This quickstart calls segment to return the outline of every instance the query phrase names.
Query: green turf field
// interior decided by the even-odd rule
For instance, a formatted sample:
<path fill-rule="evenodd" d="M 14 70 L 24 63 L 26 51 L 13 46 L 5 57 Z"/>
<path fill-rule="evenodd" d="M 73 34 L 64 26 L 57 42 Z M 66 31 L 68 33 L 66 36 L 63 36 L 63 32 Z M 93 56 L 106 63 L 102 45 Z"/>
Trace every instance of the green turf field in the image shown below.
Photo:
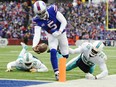
<path fill-rule="evenodd" d="M 36 80 L 40 80 L 55 81 L 54 75 L 50 61 L 49 54 L 50 53 L 44 52 L 46 53 L 38 54 L 34 53 L 32 49 L 31 50 L 31 46 L 29 46 L 28 51 L 32 53 L 32 54 L 36 56 L 48 67 L 49 71 L 47 72 L 39 73 L 35 73 L 25 72 L 19 71 L 15 69 L 14 70 L 13 72 L 5 72 L 7 63 L 13 61 L 17 59 L 18 53 L 19 55 L 21 48 L 22 50 L 22 46 L 7 46 L 5 47 L 0 47 L 0 78 L 15 79 L 21 79 Z M 110 76 L 112 74 L 116 74 L 116 47 L 105 47 L 104 52 L 106 53 L 108 57 L 107 64 Z M 68 71 L 67 74 L 67 80 L 72 80 L 82 78 L 84 78 L 85 74 L 78 68 L 73 69 L 72 71 Z M 94 74 L 98 74 L 100 71 L 97 65 L 94 73 Z M 76 56 L 77 55 L 70 55 L 70 57 L 66 60 L 68 61 L 72 58 Z M 71 48 L 75 48 L 75 46 L 71 46 Z"/>

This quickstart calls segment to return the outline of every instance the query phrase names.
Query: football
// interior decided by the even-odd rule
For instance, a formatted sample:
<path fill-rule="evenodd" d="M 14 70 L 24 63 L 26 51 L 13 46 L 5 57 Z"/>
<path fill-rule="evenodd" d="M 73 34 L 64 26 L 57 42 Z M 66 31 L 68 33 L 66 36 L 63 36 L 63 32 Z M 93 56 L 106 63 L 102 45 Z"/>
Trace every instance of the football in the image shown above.
<path fill-rule="evenodd" d="M 42 53 L 46 51 L 48 47 L 48 45 L 44 43 L 40 43 L 37 47 L 39 53 Z"/>

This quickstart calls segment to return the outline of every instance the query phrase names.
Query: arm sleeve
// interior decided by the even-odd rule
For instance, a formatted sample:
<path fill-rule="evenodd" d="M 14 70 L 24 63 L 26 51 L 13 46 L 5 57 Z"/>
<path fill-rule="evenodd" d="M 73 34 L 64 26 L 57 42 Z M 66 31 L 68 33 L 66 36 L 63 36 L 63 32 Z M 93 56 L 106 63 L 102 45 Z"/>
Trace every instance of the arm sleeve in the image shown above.
<path fill-rule="evenodd" d="M 47 72 L 48 70 L 48 68 L 43 64 L 41 64 L 39 69 L 37 69 L 37 72 Z"/>
<path fill-rule="evenodd" d="M 34 27 L 34 32 L 33 43 L 32 47 L 33 47 L 37 46 L 40 40 L 41 31 L 41 27 L 37 26 Z"/>
<path fill-rule="evenodd" d="M 16 61 L 11 61 L 13 62 L 9 62 L 7 65 L 7 69 L 11 69 L 15 67 L 16 65 Z"/>
<path fill-rule="evenodd" d="M 81 53 L 82 51 L 82 49 L 79 45 L 79 47 L 75 49 L 69 48 L 69 53 L 72 54 Z"/>
<path fill-rule="evenodd" d="M 62 31 L 66 28 L 67 22 L 64 16 L 58 11 L 57 12 L 56 17 L 61 23 L 59 31 L 64 32 Z"/>
<path fill-rule="evenodd" d="M 97 79 L 103 78 L 104 77 L 108 75 L 108 72 L 107 67 L 105 63 L 101 63 L 103 64 L 100 64 L 100 68 L 102 72 L 100 74 L 96 75 Z"/>
<path fill-rule="evenodd" d="M 35 67 L 36 67 L 38 73 L 39 72 L 47 72 L 48 70 L 48 68 L 38 59 L 37 58 L 36 63 L 37 63 Z"/>

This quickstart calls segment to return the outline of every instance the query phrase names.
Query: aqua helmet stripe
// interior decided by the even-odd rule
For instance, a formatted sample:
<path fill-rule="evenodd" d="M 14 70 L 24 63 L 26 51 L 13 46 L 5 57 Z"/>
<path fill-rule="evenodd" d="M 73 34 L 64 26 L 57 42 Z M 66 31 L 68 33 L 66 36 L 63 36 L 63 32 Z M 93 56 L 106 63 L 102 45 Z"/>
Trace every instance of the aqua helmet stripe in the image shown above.
<path fill-rule="evenodd" d="M 99 48 L 102 43 L 103 42 L 99 42 L 96 47 L 97 48 Z"/>

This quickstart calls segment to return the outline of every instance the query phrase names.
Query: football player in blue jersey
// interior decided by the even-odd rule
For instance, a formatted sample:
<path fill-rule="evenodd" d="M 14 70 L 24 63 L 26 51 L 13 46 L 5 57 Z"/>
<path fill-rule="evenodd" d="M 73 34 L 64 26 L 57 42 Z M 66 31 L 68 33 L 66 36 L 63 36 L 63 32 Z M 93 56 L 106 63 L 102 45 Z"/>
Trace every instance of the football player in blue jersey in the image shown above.
<path fill-rule="evenodd" d="M 38 25 L 34 27 L 34 34 L 33 43 L 32 47 L 35 52 L 37 51 L 37 45 L 39 42 L 40 41 L 41 29 L 44 29 L 47 33 L 48 39 L 48 43 L 50 51 L 50 58 L 52 66 L 53 69 L 55 74 L 56 80 L 59 80 L 59 75 L 58 64 L 57 55 L 56 57 L 57 51 L 57 47 L 59 47 L 60 51 L 64 58 L 68 58 L 69 51 L 68 48 L 68 42 L 65 29 L 66 29 L 67 23 L 67 22 L 64 16 L 57 10 L 57 6 L 55 5 L 51 5 L 47 7 L 46 8 L 46 4 L 42 1 L 36 1 L 33 6 L 33 9 L 36 16 L 33 18 L 33 22 L 34 22 Z"/>

